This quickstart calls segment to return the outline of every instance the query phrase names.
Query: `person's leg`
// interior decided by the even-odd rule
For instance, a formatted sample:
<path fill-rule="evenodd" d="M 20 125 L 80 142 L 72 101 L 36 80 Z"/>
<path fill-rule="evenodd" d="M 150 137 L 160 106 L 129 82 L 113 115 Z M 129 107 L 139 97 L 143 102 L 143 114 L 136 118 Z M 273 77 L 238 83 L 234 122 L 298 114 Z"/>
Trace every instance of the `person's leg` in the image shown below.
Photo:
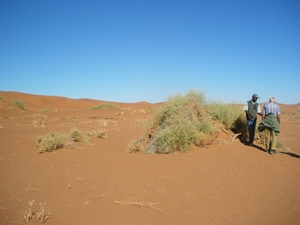
<path fill-rule="evenodd" d="M 277 154 L 276 148 L 277 146 L 277 137 L 274 131 L 272 129 L 271 134 L 271 148 L 273 151 L 273 152 Z"/>
<path fill-rule="evenodd" d="M 270 153 L 271 147 L 270 143 L 271 141 L 271 137 L 270 128 L 268 128 L 266 127 L 264 131 L 265 139 L 265 147 L 268 153 Z"/>
<path fill-rule="evenodd" d="M 256 120 L 252 121 L 253 120 L 248 120 L 247 122 L 249 134 L 249 143 L 252 144 L 254 140 L 255 130 Z"/>

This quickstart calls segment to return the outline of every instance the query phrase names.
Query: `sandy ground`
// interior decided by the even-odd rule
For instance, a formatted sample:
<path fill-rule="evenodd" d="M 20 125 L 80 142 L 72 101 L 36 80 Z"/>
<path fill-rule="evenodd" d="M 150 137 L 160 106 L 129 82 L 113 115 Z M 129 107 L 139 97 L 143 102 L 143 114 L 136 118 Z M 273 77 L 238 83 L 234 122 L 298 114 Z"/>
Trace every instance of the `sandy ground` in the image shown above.
<path fill-rule="evenodd" d="M 280 104 L 282 113 L 281 133 L 279 137 L 292 151 L 288 152 L 279 149 L 280 154 L 276 156 L 268 155 L 259 144 L 257 147 L 246 146 L 237 139 L 232 142 L 232 136 L 221 131 L 220 142 L 204 148 L 193 148 L 190 152 L 160 155 L 133 154 L 126 152 L 128 144 L 144 134 L 146 123 L 154 114 L 147 109 L 157 107 L 157 104 L 142 102 L 133 104 L 123 103 L 113 103 L 122 109 L 89 110 L 90 107 L 106 102 L 86 99 L 73 100 L 61 97 L 41 96 L 20 93 L 0 91 L 0 167 L 1 171 L 0 202 L 0 224 L 27 224 L 24 220 L 24 212 L 41 210 L 40 204 L 51 211 L 51 217 L 44 223 L 49 224 L 78 224 L 82 225 L 97 224 L 173 224 L 207 225 L 212 224 L 256 224 L 276 224 L 293 225 L 300 224 L 300 104 L 294 105 Z M 55 131 L 68 134 L 73 127 L 86 131 L 98 129 L 107 130 L 107 139 L 91 137 L 91 144 L 75 143 L 69 148 L 50 153 L 37 154 L 36 137 Z M 19 110 L 12 102 L 15 98 L 25 102 L 26 111 Z M 38 224 L 35 216 L 28 224 Z"/>

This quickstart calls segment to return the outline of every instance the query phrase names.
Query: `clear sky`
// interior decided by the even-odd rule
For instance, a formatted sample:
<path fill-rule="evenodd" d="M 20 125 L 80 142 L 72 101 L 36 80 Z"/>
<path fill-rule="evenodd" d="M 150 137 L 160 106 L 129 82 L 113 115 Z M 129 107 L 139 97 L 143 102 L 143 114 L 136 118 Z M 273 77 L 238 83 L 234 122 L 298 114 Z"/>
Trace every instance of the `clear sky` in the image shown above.
<path fill-rule="evenodd" d="M 300 103 L 300 0 L 294 0 L 25 0 L 0 0 L 0 91 L 14 91 L 40 95 L 61 96 L 71 98 L 86 98 L 128 103 L 132 102 L 147 101 L 153 103 L 165 101 L 171 96 L 180 93 L 186 94 L 191 88 L 197 91 L 204 91 L 208 99 L 229 102 L 238 102 L 243 103 L 251 98 L 252 94 L 256 93 L 261 97 L 260 102 L 268 101 L 269 97 L 274 96 L 279 103 L 291 104 Z"/>

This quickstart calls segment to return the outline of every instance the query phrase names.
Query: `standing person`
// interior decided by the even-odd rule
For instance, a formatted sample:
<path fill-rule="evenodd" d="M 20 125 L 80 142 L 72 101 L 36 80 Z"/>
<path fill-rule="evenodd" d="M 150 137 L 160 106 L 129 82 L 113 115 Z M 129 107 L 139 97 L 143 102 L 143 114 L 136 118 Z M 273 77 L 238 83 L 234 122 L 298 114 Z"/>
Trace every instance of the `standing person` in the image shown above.
<path fill-rule="evenodd" d="M 265 130 L 265 138 L 266 136 L 265 145 L 266 149 L 269 154 L 276 155 L 278 154 L 276 150 L 277 140 L 277 136 L 279 132 L 280 134 L 280 108 L 278 104 L 276 104 L 276 100 L 273 96 L 269 99 L 269 103 L 265 104 L 263 108 L 262 117 L 262 121 L 259 125 L 258 130 L 261 131 Z"/>
<path fill-rule="evenodd" d="M 257 114 L 260 115 L 262 115 L 260 106 L 257 102 L 257 99 L 260 97 L 256 94 L 253 94 L 251 100 L 247 101 L 243 108 L 246 114 L 247 119 L 247 123 L 249 134 L 249 142 L 246 144 L 251 145 L 253 145 L 254 138 L 255 134 L 255 130 L 257 118 Z"/>

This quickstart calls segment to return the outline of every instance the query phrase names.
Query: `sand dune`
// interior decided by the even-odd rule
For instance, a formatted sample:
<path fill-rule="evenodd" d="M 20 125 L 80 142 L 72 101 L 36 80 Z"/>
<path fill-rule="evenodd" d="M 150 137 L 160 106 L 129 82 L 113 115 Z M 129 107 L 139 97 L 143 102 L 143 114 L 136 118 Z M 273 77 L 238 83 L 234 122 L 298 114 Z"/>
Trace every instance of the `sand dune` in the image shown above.
<path fill-rule="evenodd" d="M 146 123 L 154 114 L 150 109 L 162 104 L 151 104 L 146 102 L 130 103 L 108 102 L 104 100 L 80 99 L 71 99 L 55 96 L 43 96 L 14 92 L 0 92 L 0 167 L 1 171 L 0 208 L 0 224 L 20 223 L 25 225 L 24 215 L 29 209 L 41 211 L 40 204 L 51 212 L 51 217 L 44 223 L 49 224 L 78 224 L 82 225 L 95 224 L 181 224 L 202 225 L 215 224 L 257 224 L 299 224 L 300 216 L 300 104 L 289 105 L 281 104 L 282 118 L 280 138 L 290 149 L 290 153 L 279 149 L 280 153 L 277 157 L 266 153 L 260 145 L 253 147 L 244 145 L 239 140 L 231 141 L 232 137 L 223 132 L 220 137 L 222 142 L 203 148 L 193 148 L 189 153 L 177 153 L 166 155 L 131 154 L 125 151 L 129 143 L 144 134 Z M 37 154 L 36 137 L 55 131 L 68 134 L 74 127 L 86 131 L 102 128 L 107 131 L 107 139 L 91 137 L 91 144 L 73 143 L 69 148 L 50 153 Z M 108 107 L 102 110 L 89 110 L 89 108 L 98 104 L 116 105 L 118 109 Z M 23 100 L 27 111 L 18 109 L 11 101 L 15 99 Z M 35 215 L 29 224 L 37 224 Z"/>

